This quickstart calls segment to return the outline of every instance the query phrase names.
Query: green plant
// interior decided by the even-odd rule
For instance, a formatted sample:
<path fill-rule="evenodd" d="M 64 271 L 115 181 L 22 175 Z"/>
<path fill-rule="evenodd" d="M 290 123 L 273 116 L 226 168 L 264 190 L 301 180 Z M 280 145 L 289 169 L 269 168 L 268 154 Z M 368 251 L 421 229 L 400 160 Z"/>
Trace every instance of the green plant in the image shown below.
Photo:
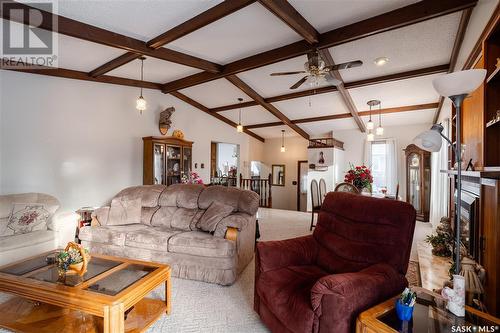
<path fill-rule="evenodd" d="M 432 248 L 432 253 L 437 256 L 448 257 L 452 255 L 451 246 L 453 240 L 452 236 L 446 232 L 438 232 L 434 235 L 428 235 L 426 238 L 426 242 L 432 245 L 433 249 Z"/>
<path fill-rule="evenodd" d="M 81 257 L 80 251 L 75 248 L 70 248 L 66 251 L 61 251 L 57 254 L 56 259 L 58 268 L 62 270 L 67 271 L 68 270 L 70 265 L 81 263 L 83 260 L 82 255 Z M 84 248 L 84 251 L 86 255 L 88 254 L 88 250 Z"/>

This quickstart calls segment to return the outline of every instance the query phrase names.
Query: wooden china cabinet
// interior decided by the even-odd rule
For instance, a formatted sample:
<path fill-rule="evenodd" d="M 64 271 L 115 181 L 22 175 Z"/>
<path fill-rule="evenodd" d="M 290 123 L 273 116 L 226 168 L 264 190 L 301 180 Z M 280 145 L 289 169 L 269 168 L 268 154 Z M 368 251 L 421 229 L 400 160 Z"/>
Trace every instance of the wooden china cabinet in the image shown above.
<path fill-rule="evenodd" d="M 193 142 L 173 137 L 151 137 L 143 137 L 144 150 L 143 148 L 143 185 L 159 184 L 168 185 L 180 183 L 183 175 L 189 175 L 192 169 L 192 146 Z"/>
<path fill-rule="evenodd" d="M 431 153 L 418 148 L 415 144 L 410 144 L 404 149 L 405 153 L 406 169 L 406 201 L 412 204 L 417 213 L 417 220 L 427 222 L 429 221 L 431 180 Z"/>

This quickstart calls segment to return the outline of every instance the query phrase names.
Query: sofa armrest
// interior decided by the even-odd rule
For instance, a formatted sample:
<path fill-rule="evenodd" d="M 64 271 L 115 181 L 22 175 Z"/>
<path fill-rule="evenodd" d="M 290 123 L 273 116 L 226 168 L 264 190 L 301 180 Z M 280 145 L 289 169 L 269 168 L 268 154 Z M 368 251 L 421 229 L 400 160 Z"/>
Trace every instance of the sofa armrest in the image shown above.
<path fill-rule="evenodd" d="M 322 314 L 329 314 L 322 317 L 321 328 L 330 331 L 348 331 L 359 314 L 363 311 L 395 295 L 404 290 L 408 283 L 404 275 L 400 274 L 393 268 L 386 264 L 375 264 L 360 271 L 352 273 L 333 274 L 323 277 L 316 282 L 311 290 L 311 304 L 314 311 L 318 317 Z"/>
<path fill-rule="evenodd" d="M 109 215 L 110 207 L 108 206 L 103 206 L 105 207 L 100 207 L 96 209 L 92 212 L 91 216 L 93 220 L 95 219 L 98 221 L 99 225 L 103 226 L 107 224 Z"/>
<path fill-rule="evenodd" d="M 317 253 L 317 248 L 316 243 L 312 236 L 308 235 L 308 236 L 278 241 L 257 242 L 256 251 L 256 264 L 260 272 L 264 272 L 289 266 L 304 265 L 309 265 L 314 263 Z"/>
<path fill-rule="evenodd" d="M 76 213 L 68 211 L 62 212 L 56 212 L 52 217 L 48 223 L 47 226 L 49 230 L 58 231 L 65 229 L 72 229 L 73 233 L 76 230 L 80 216 Z"/>
<path fill-rule="evenodd" d="M 216 228 L 214 232 L 214 237 L 225 238 L 226 233 L 228 230 L 228 228 L 233 228 L 238 230 L 236 231 L 240 231 L 247 227 L 248 224 L 255 220 L 255 216 L 250 215 L 245 213 L 234 213 L 224 218 L 218 223 Z"/>

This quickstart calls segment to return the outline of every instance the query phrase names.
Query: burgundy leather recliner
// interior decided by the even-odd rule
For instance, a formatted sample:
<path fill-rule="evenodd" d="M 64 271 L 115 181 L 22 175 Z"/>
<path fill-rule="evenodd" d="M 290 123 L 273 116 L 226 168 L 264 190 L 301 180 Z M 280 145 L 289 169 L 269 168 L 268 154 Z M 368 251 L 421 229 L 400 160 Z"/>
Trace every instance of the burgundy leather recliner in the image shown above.
<path fill-rule="evenodd" d="M 258 242 L 256 255 L 254 309 L 272 332 L 316 332 L 349 333 L 355 331 L 355 321 L 359 313 L 401 292 L 408 284 L 405 275 L 408 264 L 415 225 L 416 215 L 415 209 L 408 203 L 394 200 L 382 199 L 342 192 L 330 192 L 325 198 L 319 216 L 317 225 L 312 235 L 280 241 Z"/>

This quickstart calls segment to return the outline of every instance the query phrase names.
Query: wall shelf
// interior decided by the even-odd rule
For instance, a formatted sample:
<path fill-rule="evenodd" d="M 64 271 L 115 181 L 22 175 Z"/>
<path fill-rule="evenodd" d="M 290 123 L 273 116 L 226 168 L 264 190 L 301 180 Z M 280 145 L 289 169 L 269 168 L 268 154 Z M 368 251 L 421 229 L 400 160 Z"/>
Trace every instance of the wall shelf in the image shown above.
<path fill-rule="evenodd" d="M 499 74 L 500 70 L 500 58 L 495 59 L 497 60 L 496 68 L 488 77 L 486 81 L 488 83 L 489 83 L 494 80 L 497 80 L 500 76 Z"/>

